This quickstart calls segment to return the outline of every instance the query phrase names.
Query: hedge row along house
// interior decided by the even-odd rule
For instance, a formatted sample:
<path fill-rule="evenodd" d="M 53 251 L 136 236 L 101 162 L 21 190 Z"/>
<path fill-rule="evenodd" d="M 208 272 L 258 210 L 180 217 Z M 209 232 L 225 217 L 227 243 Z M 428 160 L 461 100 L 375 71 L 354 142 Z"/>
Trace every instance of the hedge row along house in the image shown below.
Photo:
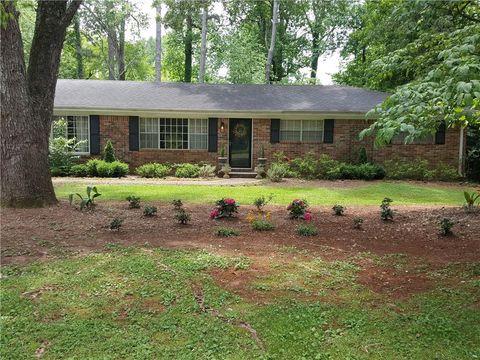
<path fill-rule="evenodd" d="M 219 155 L 224 151 L 233 170 L 245 171 L 254 170 L 263 147 L 266 158 L 270 161 L 274 153 L 281 151 L 289 158 L 300 157 L 310 152 L 317 155 L 326 154 L 335 159 L 350 162 L 357 162 L 360 149 L 365 146 L 369 161 L 380 163 L 390 158 L 425 159 L 434 164 L 441 162 L 456 166 L 463 157 L 464 151 L 461 131 L 457 129 L 446 129 L 442 124 L 434 135 L 405 146 L 402 134 L 395 137 L 390 145 L 376 149 L 371 138 L 359 139 L 357 134 L 369 124 L 365 119 L 366 112 L 384 100 L 389 94 L 360 88 L 337 86 L 224 85 L 85 80 L 58 80 L 54 108 L 54 117 L 66 117 L 68 126 L 68 137 L 85 140 L 79 155 L 87 157 L 100 155 L 107 140 L 111 140 L 116 150 L 117 157 L 135 167 L 148 162 L 208 162 L 216 165 Z"/>

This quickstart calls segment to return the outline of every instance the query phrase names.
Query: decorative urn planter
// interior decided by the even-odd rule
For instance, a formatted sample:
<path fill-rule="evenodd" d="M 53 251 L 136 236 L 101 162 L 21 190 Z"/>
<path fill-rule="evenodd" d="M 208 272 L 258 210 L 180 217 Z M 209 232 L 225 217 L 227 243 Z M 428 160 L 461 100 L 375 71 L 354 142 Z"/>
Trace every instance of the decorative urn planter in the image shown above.
<path fill-rule="evenodd" d="M 268 159 L 264 157 L 260 157 L 259 159 L 258 157 L 258 165 L 261 165 L 265 167 L 267 160 Z"/>

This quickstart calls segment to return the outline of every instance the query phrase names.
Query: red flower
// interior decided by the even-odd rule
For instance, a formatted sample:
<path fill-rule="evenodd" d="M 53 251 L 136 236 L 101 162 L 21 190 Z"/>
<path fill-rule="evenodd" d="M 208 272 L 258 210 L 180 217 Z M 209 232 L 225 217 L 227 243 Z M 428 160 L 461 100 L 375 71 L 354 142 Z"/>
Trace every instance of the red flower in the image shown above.
<path fill-rule="evenodd" d="M 220 215 L 220 211 L 217 209 L 213 209 L 210 213 L 210 218 L 215 218 L 219 216 Z"/>
<path fill-rule="evenodd" d="M 313 218 L 311 213 L 310 212 L 306 212 L 303 217 L 305 221 L 310 222 L 312 219 Z"/>
<path fill-rule="evenodd" d="M 230 198 L 228 198 L 224 200 L 224 203 L 227 205 L 233 205 L 235 204 L 235 200 Z"/>

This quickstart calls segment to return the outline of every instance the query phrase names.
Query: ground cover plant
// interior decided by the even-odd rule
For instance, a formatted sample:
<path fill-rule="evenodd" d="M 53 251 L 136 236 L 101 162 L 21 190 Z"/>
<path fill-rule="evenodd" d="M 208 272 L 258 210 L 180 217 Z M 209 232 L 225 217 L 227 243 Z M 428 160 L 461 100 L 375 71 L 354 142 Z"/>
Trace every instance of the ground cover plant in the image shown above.
<path fill-rule="evenodd" d="M 117 231 L 119 231 L 122 225 L 124 220 L 116 217 L 112 219 L 109 226 L 110 230 Z"/>
<path fill-rule="evenodd" d="M 212 203 L 220 197 L 231 197 L 244 204 L 252 204 L 255 199 L 267 193 L 275 195 L 270 204 L 288 205 L 295 197 L 307 198 L 311 202 L 317 205 L 330 205 L 337 202 L 352 205 L 376 205 L 386 194 L 395 199 L 395 205 L 413 205 L 417 204 L 430 205 L 459 205 L 464 202 L 463 191 L 474 191 L 475 187 L 461 186 L 444 186 L 436 184 L 421 184 L 405 182 L 395 182 L 381 181 L 374 183 L 362 183 L 343 186 L 335 186 L 324 184 L 315 185 L 269 186 L 264 185 L 250 186 L 214 186 L 184 185 L 180 186 L 172 185 L 129 184 L 110 184 L 102 189 L 102 196 L 99 201 L 112 200 L 123 201 L 126 197 L 132 194 L 139 196 L 145 201 L 159 201 L 170 202 L 172 198 L 178 197 L 190 203 Z M 66 198 L 71 193 L 84 191 L 86 185 L 96 182 L 91 178 L 88 183 L 69 183 L 55 182 L 55 190 L 58 198 Z"/>
<path fill-rule="evenodd" d="M 157 207 L 153 206 L 145 206 L 143 211 L 143 215 L 147 217 L 152 217 L 156 215 L 158 210 Z"/>
<path fill-rule="evenodd" d="M 311 224 L 301 224 L 303 225 L 298 225 L 296 228 L 296 232 L 298 235 L 305 236 L 314 236 L 318 235 L 318 231 L 317 227 Z"/>
<path fill-rule="evenodd" d="M 239 230 L 233 228 L 225 227 L 218 227 L 215 231 L 215 235 L 221 237 L 226 237 L 239 236 L 240 234 Z"/>

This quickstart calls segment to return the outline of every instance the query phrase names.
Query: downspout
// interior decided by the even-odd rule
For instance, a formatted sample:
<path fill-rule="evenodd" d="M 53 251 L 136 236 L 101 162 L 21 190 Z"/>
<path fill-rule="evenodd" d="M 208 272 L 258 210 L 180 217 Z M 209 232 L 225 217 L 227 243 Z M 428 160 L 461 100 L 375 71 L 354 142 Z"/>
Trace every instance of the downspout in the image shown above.
<path fill-rule="evenodd" d="M 464 128 L 463 125 L 460 129 L 460 134 L 459 151 L 458 168 L 458 172 L 460 176 L 463 176 L 463 165 L 464 155 L 463 157 L 464 151 Z"/>

